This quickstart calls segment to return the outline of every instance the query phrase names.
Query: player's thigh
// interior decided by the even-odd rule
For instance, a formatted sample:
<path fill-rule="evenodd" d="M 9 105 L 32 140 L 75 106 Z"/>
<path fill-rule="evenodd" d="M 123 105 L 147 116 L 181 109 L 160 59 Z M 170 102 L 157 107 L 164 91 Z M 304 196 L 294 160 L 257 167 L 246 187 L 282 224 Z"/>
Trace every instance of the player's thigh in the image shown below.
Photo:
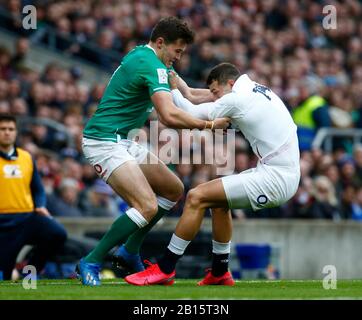
<path fill-rule="evenodd" d="M 275 207 L 280 204 L 282 191 L 281 193 L 280 177 L 277 175 L 272 175 L 262 167 L 258 167 L 236 175 L 228 176 L 222 178 L 223 183 L 229 204 L 229 208 L 251 208 L 255 211 L 265 208 Z"/>
<path fill-rule="evenodd" d="M 226 176 L 221 179 L 228 203 L 230 209 L 237 208 L 252 208 L 250 198 L 255 192 L 251 191 L 257 188 L 258 182 L 256 178 L 256 174 L 255 170 L 251 169 L 244 172 L 240 174 L 234 175 Z"/>
<path fill-rule="evenodd" d="M 108 184 L 131 206 L 145 214 L 145 211 L 151 211 L 157 211 L 157 201 L 154 193 L 138 164 L 134 160 L 125 162 L 113 171 L 107 181 Z"/>
<path fill-rule="evenodd" d="M 133 160 L 137 162 L 135 155 L 135 148 L 133 142 L 129 140 L 122 140 L 118 142 L 107 141 L 103 141 L 85 138 L 83 138 L 82 147 L 84 155 L 87 160 L 94 168 L 99 177 L 106 182 L 114 170 L 120 166 L 125 162 Z M 133 152 L 133 154 L 129 153 L 131 149 Z"/>
<path fill-rule="evenodd" d="M 118 142 L 101 141 L 84 138 L 82 147 L 85 157 L 95 169 L 99 176 L 111 186 L 115 192 L 123 198 L 130 206 L 135 208 L 146 216 L 156 210 L 157 212 L 157 201 L 153 191 L 138 164 L 142 162 L 147 154 L 147 149 L 140 145 L 130 140 L 122 140 Z"/>
<path fill-rule="evenodd" d="M 223 184 L 221 179 L 215 179 L 199 185 L 195 188 L 189 191 L 186 200 L 186 205 L 196 205 L 200 206 L 204 208 L 228 208 L 228 203 L 226 195 Z"/>
<path fill-rule="evenodd" d="M 180 179 L 159 159 L 153 154 L 149 153 L 147 157 L 147 161 L 143 161 L 140 165 L 142 171 L 149 183 L 155 193 L 160 196 L 168 199 L 172 201 L 177 201 L 182 195 L 184 190 L 183 185 Z"/>

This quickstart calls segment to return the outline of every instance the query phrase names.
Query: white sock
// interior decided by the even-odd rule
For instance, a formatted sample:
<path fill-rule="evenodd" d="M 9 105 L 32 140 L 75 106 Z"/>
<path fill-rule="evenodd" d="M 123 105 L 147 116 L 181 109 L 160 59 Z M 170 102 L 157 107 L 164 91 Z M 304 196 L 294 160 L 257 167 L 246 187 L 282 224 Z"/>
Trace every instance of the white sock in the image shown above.
<path fill-rule="evenodd" d="M 141 228 L 147 225 L 148 223 L 148 222 L 138 210 L 132 207 L 133 208 L 130 208 L 125 212 L 130 219 L 135 223 L 136 223 L 139 228 Z"/>
<path fill-rule="evenodd" d="M 212 252 L 216 254 L 229 254 L 231 249 L 231 241 L 224 243 L 218 242 L 214 240 L 212 240 Z"/>
<path fill-rule="evenodd" d="M 177 202 L 174 202 L 160 196 L 157 196 L 157 201 L 159 206 L 164 209 L 169 211 L 171 209 L 175 206 Z"/>
<path fill-rule="evenodd" d="M 183 255 L 184 252 L 187 247 L 191 241 L 184 240 L 173 234 L 170 242 L 168 248 L 170 251 L 178 255 Z"/>

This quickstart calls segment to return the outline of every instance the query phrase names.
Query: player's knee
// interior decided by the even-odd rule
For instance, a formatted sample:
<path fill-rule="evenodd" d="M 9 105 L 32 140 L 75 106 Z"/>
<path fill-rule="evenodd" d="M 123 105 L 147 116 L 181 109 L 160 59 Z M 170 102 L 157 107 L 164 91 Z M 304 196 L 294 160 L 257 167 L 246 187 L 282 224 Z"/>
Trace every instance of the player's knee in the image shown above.
<path fill-rule="evenodd" d="M 173 187 L 173 192 L 170 197 L 169 200 L 176 202 L 177 201 L 183 196 L 184 192 L 184 186 L 182 182 L 178 179 L 175 184 L 174 189 Z"/>
<path fill-rule="evenodd" d="M 55 246 L 62 246 L 65 242 L 67 239 L 67 233 L 63 226 L 61 225 L 56 225 L 55 228 L 54 226 L 48 236 L 48 244 L 52 244 Z"/>
<path fill-rule="evenodd" d="M 67 233 L 64 228 L 61 230 L 60 230 L 57 236 L 58 243 L 62 245 L 66 242 L 67 238 Z"/>
<path fill-rule="evenodd" d="M 165 192 L 162 196 L 167 199 L 173 202 L 176 202 L 183 196 L 184 192 L 184 186 L 180 179 L 176 177 L 173 182 L 167 189 L 166 194 Z"/>
<path fill-rule="evenodd" d="M 186 200 L 186 204 L 194 208 L 200 208 L 202 205 L 202 194 L 201 190 L 197 187 L 193 189 L 192 189 L 188 192 Z"/>

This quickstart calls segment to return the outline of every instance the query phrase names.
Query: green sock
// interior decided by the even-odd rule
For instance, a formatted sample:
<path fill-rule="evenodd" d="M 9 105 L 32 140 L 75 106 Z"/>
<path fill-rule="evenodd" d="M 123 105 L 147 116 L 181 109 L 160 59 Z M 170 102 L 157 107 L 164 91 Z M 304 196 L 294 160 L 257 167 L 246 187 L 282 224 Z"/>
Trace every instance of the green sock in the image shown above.
<path fill-rule="evenodd" d="M 102 238 L 96 247 L 85 257 L 85 261 L 91 263 L 101 263 L 112 248 L 120 243 L 124 242 L 127 238 L 139 228 L 137 224 L 130 219 L 126 213 L 117 219 L 112 225 L 108 231 Z"/>
<path fill-rule="evenodd" d="M 149 223 L 149 224 L 144 227 L 139 229 L 130 236 L 125 244 L 125 246 L 128 252 L 134 254 L 138 254 L 141 246 L 145 237 L 150 230 L 169 210 L 164 209 L 159 206 L 158 208 L 158 212 L 157 213 Z"/>

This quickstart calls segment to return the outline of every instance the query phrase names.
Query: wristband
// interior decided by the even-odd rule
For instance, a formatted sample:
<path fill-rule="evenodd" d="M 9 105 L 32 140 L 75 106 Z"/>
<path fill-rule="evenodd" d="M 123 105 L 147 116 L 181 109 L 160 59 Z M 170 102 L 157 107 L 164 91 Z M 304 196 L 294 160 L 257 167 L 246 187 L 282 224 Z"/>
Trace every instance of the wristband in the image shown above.
<path fill-rule="evenodd" d="M 206 120 L 205 123 L 204 131 L 206 129 L 211 129 L 213 126 L 213 122 L 209 121 Z"/>

